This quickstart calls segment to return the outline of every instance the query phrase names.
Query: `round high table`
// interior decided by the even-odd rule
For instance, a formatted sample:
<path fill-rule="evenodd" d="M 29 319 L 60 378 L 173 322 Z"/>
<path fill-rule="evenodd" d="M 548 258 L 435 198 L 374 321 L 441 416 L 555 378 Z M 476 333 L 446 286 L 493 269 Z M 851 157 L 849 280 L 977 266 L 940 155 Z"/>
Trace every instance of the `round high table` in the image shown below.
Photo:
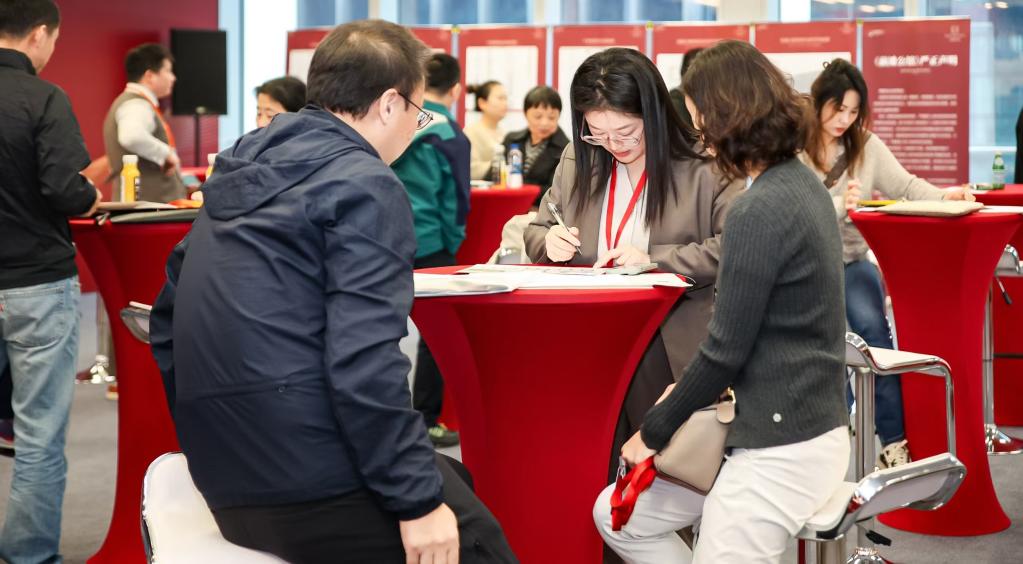
<path fill-rule="evenodd" d="M 1000 425 L 1023 426 L 1023 342 L 1020 338 L 1023 333 L 1023 277 L 1009 277 L 1000 279 L 1008 294 L 1013 300 L 1013 305 L 1006 304 L 997 291 L 993 298 L 994 376 L 995 422 Z M 987 205 L 1023 206 L 1023 185 L 1013 184 L 1002 190 L 988 191 L 974 191 L 977 200 Z M 1019 229 L 1009 243 L 1023 253 L 1023 229 Z"/>
<path fill-rule="evenodd" d="M 683 288 L 658 287 L 647 289 L 594 290 L 519 290 L 511 293 L 473 296 L 417 298 L 411 315 L 432 351 L 453 398 L 459 416 L 463 461 L 473 474 L 477 494 L 499 520 L 515 553 L 524 564 L 593 564 L 601 561 L 602 543 L 592 520 L 592 506 L 598 494 L 607 484 L 607 468 L 613 433 L 629 382 L 646 347 L 665 315 L 682 294 Z M 432 273 L 451 273 L 459 267 L 423 270 Z"/>
<path fill-rule="evenodd" d="M 96 280 L 109 317 L 118 369 L 118 424 L 116 477 L 113 513 L 106 537 L 100 549 L 88 560 L 89 564 L 144 562 L 145 557 L 140 530 L 140 514 L 143 477 L 151 461 L 166 452 L 180 450 L 167 406 L 162 380 L 148 345 L 135 339 L 120 320 L 120 310 L 133 301 L 152 304 L 164 284 L 166 260 L 172 249 L 190 229 L 192 222 L 115 224 L 110 222 L 98 225 L 94 220 L 76 220 L 70 222 L 75 244 Z"/>
<path fill-rule="evenodd" d="M 539 195 L 540 187 L 536 185 L 525 185 L 519 188 L 472 188 L 470 198 L 470 209 L 466 221 L 466 236 L 455 257 L 459 264 L 470 264 L 486 263 L 494 252 L 500 247 L 503 226 L 513 216 L 526 213 Z"/>
<path fill-rule="evenodd" d="M 1023 215 L 978 213 L 956 218 L 907 217 L 879 213 L 852 212 L 850 216 L 878 258 L 892 300 L 900 349 L 939 356 L 948 361 L 953 373 L 957 455 L 967 468 L 967 476 L 955 496 L 944 508 L 929 512 L 902 510 L 879 517 L 883 523 L 899 529 L 928 534 L 961 536 L 993 533 L 1007 528 L 1011 523 L 999 504 L 992 484 L 984 438 L 982 391 L 982 336 L 985 300 L 996 263 L 1010 237 L 1023 223 Z M 915 375 L 902 376 L 906 435 L 914 460 L 946 451 L 943 386 L 932 378 Z"/>

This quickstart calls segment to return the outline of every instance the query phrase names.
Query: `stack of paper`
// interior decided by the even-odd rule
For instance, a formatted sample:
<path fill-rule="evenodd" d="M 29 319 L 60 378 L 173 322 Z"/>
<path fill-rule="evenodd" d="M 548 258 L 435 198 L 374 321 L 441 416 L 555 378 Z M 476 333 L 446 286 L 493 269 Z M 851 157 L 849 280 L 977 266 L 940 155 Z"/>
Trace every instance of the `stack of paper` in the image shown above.
<path fill-rule="evenodd" d="M 983 208 L 984 204 L 979 202 L 957 201 L 918 200 L 914 201 L 903 201 L 877 209 L 882 213 L 900 215 L 943 217 L 951 217 L 967 215 Z"/>
<path fill-rule="evenodd" d="M 519 289 L 620 289 L 651 288 L 655 286 L 686 287 L 691 286 L 676 274 L 644 274 L 632 275 L 610 274 L 583 276 L 574 271 L 573 275 L 532 270 L 534 271 L 494 272 L 443 275 L 415 273 L 414 278 L 416 297 L 487 294 L 509 292 Z M 587 269 L 571 269 L 576 271 Z"/>

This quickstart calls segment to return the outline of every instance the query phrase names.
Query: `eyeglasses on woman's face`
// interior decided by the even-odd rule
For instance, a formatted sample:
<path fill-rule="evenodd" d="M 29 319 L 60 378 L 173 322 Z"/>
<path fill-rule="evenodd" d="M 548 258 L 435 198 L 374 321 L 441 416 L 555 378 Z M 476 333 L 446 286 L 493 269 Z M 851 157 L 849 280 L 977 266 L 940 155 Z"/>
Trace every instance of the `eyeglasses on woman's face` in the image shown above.
<path fill-rule="evenodd" d="M 630 149 L 639 145 L 641 140 L 635 136 L 612 136 L 608 134 L 600 135 L 586 134 L 587 127 L 584 123 L 583 129 L 580 132 L 580 138 L 586 143 L 607 148 L 614 147 L 625 149 Z"/>
<path fill-rule="evenodd" d="M 417 130 L 421 130 L 427 126 L 434 118 L 433 114 L 424 110 L 424 109 L 416 104 L 404 94 L 398 93 L 401 97 L 418 110 L 417 121 Z"/>

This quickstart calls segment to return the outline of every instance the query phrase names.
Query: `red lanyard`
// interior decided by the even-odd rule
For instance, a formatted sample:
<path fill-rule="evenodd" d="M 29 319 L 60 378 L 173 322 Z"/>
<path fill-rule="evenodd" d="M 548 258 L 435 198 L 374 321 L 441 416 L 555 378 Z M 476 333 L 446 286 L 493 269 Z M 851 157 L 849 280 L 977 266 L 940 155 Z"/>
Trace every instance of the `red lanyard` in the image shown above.
<path fill-rule="evenodd" d="M 615 193 L 617 181 L 617 161 L 611 172 L 605 227 L 605 234 L 608 251 L 617 248 L 625 226 L 632 214 L 640 196 L 644 189 L 646 181 L 646 172 L 644 170 L 634 190 L 628 205 L 618 227 L 617 233 L 612 244 L 611 236 L 615 202 Z"/>

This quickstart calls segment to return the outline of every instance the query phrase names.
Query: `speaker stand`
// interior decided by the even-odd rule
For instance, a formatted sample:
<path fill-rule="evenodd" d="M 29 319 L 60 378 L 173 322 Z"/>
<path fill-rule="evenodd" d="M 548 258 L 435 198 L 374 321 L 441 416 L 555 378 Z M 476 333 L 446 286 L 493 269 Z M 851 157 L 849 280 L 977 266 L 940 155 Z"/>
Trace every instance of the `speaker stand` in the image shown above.
<path fill-rule="evenodd" d="M 200 129 L 201 119 L 201 115 L 197 112 L 193 114 L 194 120 L 194 166 L 198 167 L 202 166 L 200 162 L 201 148 L 200 150 L 201 136 Z"/>

